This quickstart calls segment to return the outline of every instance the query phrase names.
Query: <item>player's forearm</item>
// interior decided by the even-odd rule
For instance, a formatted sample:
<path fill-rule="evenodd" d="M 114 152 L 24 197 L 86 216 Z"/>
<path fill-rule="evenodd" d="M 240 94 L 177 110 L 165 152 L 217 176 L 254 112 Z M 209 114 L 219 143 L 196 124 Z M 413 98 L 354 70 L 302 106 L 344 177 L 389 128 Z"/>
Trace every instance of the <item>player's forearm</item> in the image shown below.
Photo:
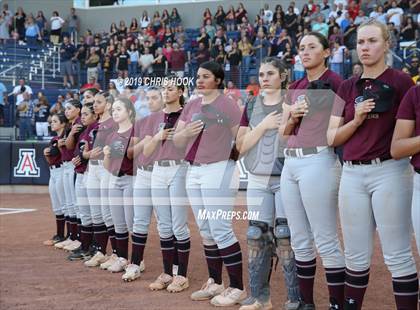
<path fill-rule="evenodd" d="M 264 135 L 265 131 L 261 126 L 258 126 L 251 130 L 242 137 L 242 138 L 238 140 L 237 147 L 241 155 L 245 154 L 257 144 L 263 135 Z"/>
<path fill-rule="evenodd" d="M 144 156 L 148 157 L 152 155 L 159 145 L 161 141 L 155 136 L 153 138 L 149 139 L 149 141 L 144 144 L 144 147 L 143 152 Z"/>
<path fill-rule="evenodd" d="M 144 144 L 142 140 L 141 142 L 137 143 L 133 146 L 133 158 L 137 158 L 141 153 L 142 155 L 144 148 Z"/>
<path fill-rule="evenodd" d="M 291 135 L 293 135 L 293 132 L 295 128 L 296 124 L 291 118 L 286 122 L 286 124 L 282 126 L 284 128 L 282 136 L 285 138 L 286 138 Z"/>
<path fill-rule="evenodd" d="M 180 148 L 185 147 L 188 143 L 189 138 L 185 135 L 185 129 L 182 130 L 174 134 L 173 141 L 176 147 Z"/>
<path fill-rule="evenodd" d="M 416 137 L 405 138 L 393 140 L 392 144 L 391 145 L 391 154 L 394 159 L 398 160 L 403 158 L 412 156 L 420 153 L 420 136 L 416 136 Z"/>
<path fill-rule="evenodd" d="M 74 149 L 76 145 L 76 140 L 73 134 L 71 134 L 67 137 L 66 141 L 66 145 L 65 143 L 67 149 L 70 150 Z"/>
<path fill-rule="evenodd" d="M 327 134 L 327 139 L 329 146 L 336 147 L 340 146 L 344 144 L 351 138 L 358 128 L 360 126 L 353 120 L 346 124 L 337 128 L 334 128 L 328 129 Z"/>

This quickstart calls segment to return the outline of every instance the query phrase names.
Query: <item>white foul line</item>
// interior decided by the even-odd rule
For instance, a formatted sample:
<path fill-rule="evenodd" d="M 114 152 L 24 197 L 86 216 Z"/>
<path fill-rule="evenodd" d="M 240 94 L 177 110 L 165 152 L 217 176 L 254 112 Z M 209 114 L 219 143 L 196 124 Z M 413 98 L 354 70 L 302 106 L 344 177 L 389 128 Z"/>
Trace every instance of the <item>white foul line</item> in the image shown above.
<path fill-rule="evenodd" d="M 18 213 L 33 212 L 37 210 L 35 209 L 25 209 L 7 208 L 0 208 L 0 216 L 3 215 L 14 214 Z M 7 212 L 2 212 L 2 211 L 6 211 Z"/>

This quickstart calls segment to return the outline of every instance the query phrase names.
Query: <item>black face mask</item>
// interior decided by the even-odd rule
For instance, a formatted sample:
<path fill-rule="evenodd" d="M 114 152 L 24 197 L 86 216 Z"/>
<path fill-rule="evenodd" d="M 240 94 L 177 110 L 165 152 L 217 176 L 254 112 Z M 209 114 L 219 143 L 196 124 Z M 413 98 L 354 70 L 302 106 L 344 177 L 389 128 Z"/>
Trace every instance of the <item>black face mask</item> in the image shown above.
<path fill-rule="evenodd" d="M 361 78 L 356 82 L 356 86 L 360 95 L 364 98 L 362 100 L 373 99 L 375 103 L 375 108 L 369 113 L 382 113 L 386 112 L 390 110 L 394 104 L 395 94 L 395 89 L 389 85 L 377 79 Z"/>

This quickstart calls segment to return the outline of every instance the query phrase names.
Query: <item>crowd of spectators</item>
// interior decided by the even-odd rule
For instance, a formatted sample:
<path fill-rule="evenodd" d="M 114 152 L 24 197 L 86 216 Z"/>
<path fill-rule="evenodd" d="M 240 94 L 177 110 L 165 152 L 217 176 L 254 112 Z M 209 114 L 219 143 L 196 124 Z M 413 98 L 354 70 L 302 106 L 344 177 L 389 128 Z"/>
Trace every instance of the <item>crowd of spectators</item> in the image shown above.
<path fill-rule="evenodd" d="M 394 0 L 390 1 L 372 0 L 325 0 L 319 1 L 309 0 L 306 4 L 298 8 L 293 1 L 286 7 L 279 4 L 272 8 L 265 3 L 259 12 L 248 12 L 243 3 L 226 8 L 220 4 L 214 12 L 207 8 L 203 13 L 198 35 L 190 40 L 183 26 L 182 18 L 177 9 L 158 11 L 151 14 L 144 10 L 139 19 L 133 17 L 129 24 L 122 20 L 118 23 L 111 23 L 106 33 L 95 33 L 89 30 L 82 34 L 79 30 L 80 19 L 75 9 L 71 9 L 68 16 L 64 19 L 60 17 L 59 12 L 54 12 L 49 21 L 44 16 L 43 11 L 39 11 L 36 16 L 26 13 L 20 7 L 14 15 L 4 3 L 0 23 L 0 43 L 10 39 L 22 40 L 29 44 L 39 44 L 40 40 L 49 41 L 57 45 L 61 56 L 61 73 L 63 77 L 63 87 L 68 88 L 107 88 L 115 77 L 164 76 L 171 71 L 181 77 L 188 72 L 192 72 L 201 63 L 208 60 L 215 60 L 224 66 L 228 82 L 226 93 L 239 97 L 238 89 L 251 88 L 257 84 L 254 77 L 260 61 L 267 56 L 280 57 L 289 70 L 291 80 L 303 78 L 304 70 L 296 49 L 302 37 L 310 31 L 317 31 L 327 37 L 330 43 L 331 55 L 329 61 L 331 69 L 346 78 L 360 72 L 356 51 L 357 26 L 371 17 L 387 25 L 391 35 L 391 50 L 396 53 L 402 41 L 419 41 L 420 0 Z M 419 74 L 418 56 L 412 55 L 411 59 L 404 64 L 403 69 L 417 81 Z M 44 109 L 33 108 L 33 112 L 26 113 L 43 114 L 38 119 L 45 120 Z M 38 134 L 42 131 L 45 125 L 39 125 Z M 38 101 L 46 102 L 42 97 L 36 96 Z M 388 62 L 392 66 L 392 56 Z M 243 102 L 245 98 L 237 98 Z"/>
<path fill-rule="evenodd" d="M 144 10 L 140 19 L 132 18 L 129 24 L 122 20 L 117 24 L 113 22 L 106 33 L 94 33 L 88 29 L 84 34 L 78 33 L 80 20 L 74 8 L 70 10 L 69 15 L 64 20 L 56 10 L 49 21 L 44 17 L 43 11 L 39 11 L 36 16 L 26 13 L 19 7 L 14 15 L 8 10 L 8 6 L 4 3 L 0 25 L 0 41 L 10 38 L 23 39 L 30 45 L 46 36 L 54 44 L 61 44 L 60 51 L 62 62 L 63 86 L 68 87 L 80 86 L 92 77 L 106 85 L 111 78 L 145 75 L 164 76 L 171 70 L 182 76 L 188 65 L 192 68 L 204 61 L 212 59 L 224 65 L 228 78 L 237 86 L 246 87 L 251 67 L 256 67 L 264 56 L 276 56 L 282 59 L 290 70 L 292 79 L 301 78 L 303 70 L 296 48 L 303 35 L 310 31 L 318 31 L 328 38 L 331 49 L 330 66 L 332 70 L 347 78 L 352 72 L 352 67 L 358 60 L 355 52 L 357 27 L 369 18 L 374 18 L 388 25 L 391 36 L 391 50 L 396 51 L 401 41 L 414 41 L 419 38 L 418 28 L 420 12 L 420 0 L 395 0 L 391 1 L 371 0 L 325 0 L 319 1 L 309 0 L 299 9 L 292 0 L 286 8 L 279 4 L 272 8 L 267 4 L 258 12 L 248 12 L 243 3 L 225 8 L 220 4 L 214 13 L 207 7 L 202 16 L 199 35 L 186 45 L 186 34 L 182 25 L 182 19 L 177 9 L 157 11 L 150 15 Z M 407 68 L 410 72 L 414 71 L 408 63 Z M 251 14 L 258 14 L 251 20 Z"/>

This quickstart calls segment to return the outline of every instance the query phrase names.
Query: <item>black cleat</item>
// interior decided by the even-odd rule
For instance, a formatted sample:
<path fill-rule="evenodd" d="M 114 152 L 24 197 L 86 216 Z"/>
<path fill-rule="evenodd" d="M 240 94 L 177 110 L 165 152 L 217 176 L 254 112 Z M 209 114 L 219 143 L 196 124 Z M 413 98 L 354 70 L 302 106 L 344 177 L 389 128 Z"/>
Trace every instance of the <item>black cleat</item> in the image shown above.
<path fill-rule="evenodd" d="M 314 310 L 316 309 L 314 304 L 302 304 L 300 308 L 298 309 L 301 310 Z"/>
<path fill-rule="evenodd" d="M 73 253 L 69 255 L 67 259 L 71 261 L 84 260 L 90 259 L 92 256 L 92 252 L 88 250 L 89 251 L 84 251 L 80 248 L 76 250 L 72 252 Z"/>

